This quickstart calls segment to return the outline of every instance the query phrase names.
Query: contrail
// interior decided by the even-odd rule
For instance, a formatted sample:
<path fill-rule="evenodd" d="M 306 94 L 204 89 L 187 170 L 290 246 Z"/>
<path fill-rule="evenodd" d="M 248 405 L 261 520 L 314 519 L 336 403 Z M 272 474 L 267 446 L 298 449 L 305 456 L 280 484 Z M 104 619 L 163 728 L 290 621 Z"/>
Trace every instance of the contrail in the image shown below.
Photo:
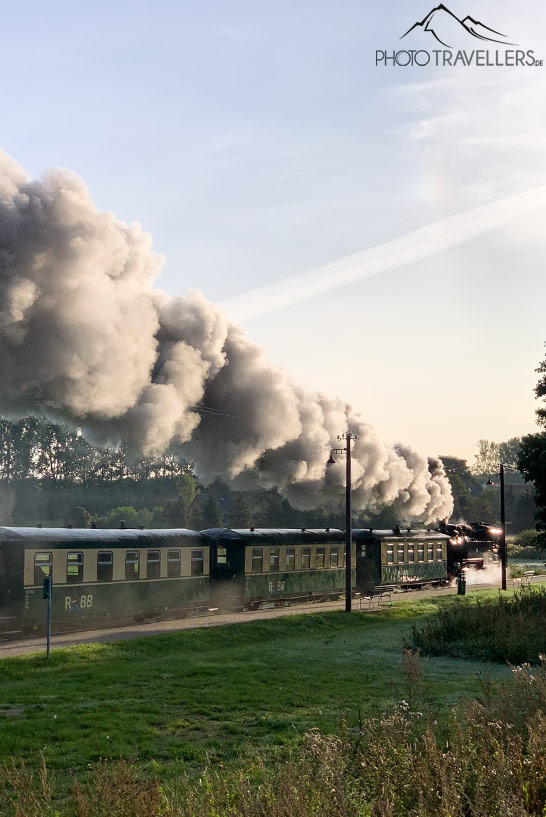
<path fill-rule="evenodd" d="M 428 258 L 448 249 L 458 246 L 478 236 L 546 205 L 546 184 L 524 192 L 441 219 L 391 240 L 304 272 L 281 279 L 273 283 L 224 300 L 218 305 L 233 321 L 241 321 L 267 313 L 342 287 L 371 276 L 391 270 Z"/>

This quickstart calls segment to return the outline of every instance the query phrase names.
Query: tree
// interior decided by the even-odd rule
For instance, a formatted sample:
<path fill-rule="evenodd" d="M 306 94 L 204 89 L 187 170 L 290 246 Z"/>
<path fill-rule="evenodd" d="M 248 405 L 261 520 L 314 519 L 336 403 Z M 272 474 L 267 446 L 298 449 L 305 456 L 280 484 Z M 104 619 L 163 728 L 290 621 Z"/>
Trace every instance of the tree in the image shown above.
<path fill-rule="evenodd" d="M 193 507 L 197 496 L 199 492 L 197 486 L 196 478 L 191 474 L 183 474 L 179 479 L 177 485 L 177 497 L 166 502 L 164 508 L 164 515 L 166 523 L 172 527 L 191 527 L 191 519 Z"/>
<path fill-rule="evenodd" d="M 517 468 L 518 458 L 521 447 L 521 437 L 514 437 L 505 442 L 499 444 L 499 462 L 501 462 L 512 467 Z"/>
<path fill-rule="evenodd" d="M 251 526 L 252 522 L 252 514 L 249 505 L 245 496 L 242 492 L 235 492 L 233 495 L 233 499 L 230 517 L 230 526 L 234 528 L 247 528 Z"/>
<path fill-rule="evenodd" d="M 472 469 L 473 474 L 478 475 L 487 475 L 496 472 L 500 461 L 499 450 L 499 446 L 497 443 L 483 439 L 478 440 L 478 452 L 475 456 L 476 461 Z"/>
<path fill-rule="evenodd" d="M 518 456 L 518 467 L 526 482 L 533 482 L 535 487 L 535 502 L 536 508 L 535 512 L 536 526 L 539 533 L 537 541 L 538 547 L 546 548 L 546 431 L 541 432 L 524 436 L 521 441 L 521 449 Z M 537 399 L 542 400 L 546 395 L 546 358 L 540 364 L 536 370 L 541 376 L 535 389 Z M 538 426 L 546 427 L 546 408 L 541 406 L 536 410 L 537 422 Z"/>
<path fill-rule="evenodd" d="M 214 494 L 210 493 L 208 496 L 202 509 L 202 523 L 205 528 L 216 528 L 223 527 L 223 519 L 222 510 L 218 501 Z"/>
<path fill-rule="evenodd" d="M 476 521 L 493 522 L 498 513 L 494 503 L 496 496 L 484 492 L 482 484 L 470 471 L 465 460 L 450 456 L 441 455 L 442 461 L 451 485 L 454 501 L 453 519 L 467 522 Z M 496 444 L 481 439 L 479 448 L 484 454 L 494 452 Z"/>
<path fill-rule="evenodd" d="M 78 507 L 71 508 L 68 515 L 68 522 L 77 528 L 88 528 L 91 520 L 91 515 L 84 507 L 76 506 Z"/>

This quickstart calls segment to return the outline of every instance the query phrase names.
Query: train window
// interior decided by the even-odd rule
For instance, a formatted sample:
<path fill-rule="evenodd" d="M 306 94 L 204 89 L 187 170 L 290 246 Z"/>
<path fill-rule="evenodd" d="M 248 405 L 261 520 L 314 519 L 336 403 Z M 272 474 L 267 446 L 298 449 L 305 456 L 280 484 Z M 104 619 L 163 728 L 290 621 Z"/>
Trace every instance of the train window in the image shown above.
<path fill-rule="evenodd" d="M 138 579 L 140 575 L 140 551 L 126 551 L 125 560 L 125 580 L 131 580 Z"/>
<path fill-rule="evenodd" d="M 411 545 L 408 545 L 407 556 L 408 563 L 414 563 L 415 561 L 415 547 L 412 543 Z"/>
<path fill-rule="evenodd" d="M 270 571 L 273 572 L 279 571 L 280 549 L 279 547 L 270 547 L 269 566 Z"/>
<path fill-rule="evenodd" d="M 402 544 L 398 544 L 397 549 L 397 562 L 400 564 L 404 563 L 404 545 Z"/>
<path fill-rule="evenodd" d="M 181 573 L 181 555 L 180 550 L 169 550 L 167 560 L 167 573 L 168 577 L 179 577 Z"/>
<path fill-rule="evenodd" d="M 67 555 L 67 564 L 66 579 L 67 583 L 75 583 L 82 582 L 83 578 L 83 552 L 69 552 Z"/>
<path fill-rule="evenodd" d="M 388 544 L 387 547 L 387 564 L 392 564 L 394 561 L 394 547 L 392 544 Z"/>
<path fill-rule="evenodd" d="M 316 552 L 316 565 L 317 569 L 323 569 L 325 566 L 325 547 L 317 547 Z"/>
<path fill-rule="evenodd" d="M 202 549 L 196 549 L 191 551 L 191 575 L 195 576 L 204 575 L 204 557 Z"/>
<path fill-rule="evenodd" d="M 295 547 L 286 547 L 286 570 L 295 570 Z"/>
<path fill-rule="evenodd" d="M 302 547 L 301 561 L 301 565 L 302 569 L 310 569 L 311 553 L 311 547 Z"/>
<path fill-rule="evenodd" d="M 339 547 L 330 547 L 330 568 L 337 568 L 339 565 Z"/>
<path fill-rule="evenodd" d="M 147 553 L 147 579 L 153 579 L 160 577 L 160 550 L 149 550 Z"/>
<path fill-rule="evenodd" d="M 218 547 L 217 550 L 217 556 L 216 558 L 217 564 L 227 564 L 227 549 L 224 547 Z"/>
<path fill-rule="evenodd" d="M 99 552 L 97 555 L 97 581 L 102 582 L 112 581 L 113 577 L 113 552 Z"/>
<path fill-rule="evenodd" d="M 48 577 L 50 575 L 52 564 L 52 553 L 48 552 L 43 553 L 36 553 L 34 559 L 34 584 L 38 585 L 42 583 L 44 578 Z"/>
<path fill-rule="evenodd" d="M 427 560 L 429 561 L 433 561 L 434 559 L 434 543 L 432 542 L 428 542 L 427 545 Z"/>
<path fill-rule="evenodd" d="M 254 548 L 252 551 L 252 573 L 261 573 L 263 569 L 263 548 Z"/>
<path fill-rule="evenodd" d="M 419 543 L 418 546 L 417 550 L 418 554 L 418 562 L 424 562 L 424 543 Z"/>
<path fill-rule="evenodd" d="M 437 543 L 436 546 L 436 557 L 437 561 L 442 561 L 443 559 L 443 548 L 442 543 Z"/>

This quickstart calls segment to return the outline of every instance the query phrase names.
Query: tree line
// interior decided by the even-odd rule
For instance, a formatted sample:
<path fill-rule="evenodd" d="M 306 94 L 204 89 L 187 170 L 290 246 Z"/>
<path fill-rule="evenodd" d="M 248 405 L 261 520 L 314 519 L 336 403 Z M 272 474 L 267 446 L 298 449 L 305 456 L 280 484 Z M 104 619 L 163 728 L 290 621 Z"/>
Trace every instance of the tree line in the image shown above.
<path fill-rule="evenodd" d="M 304 512 L 295 509 L 276 491 L 236 492 L 219 479 L 208 486 L 200 485 L 191 464 L 172 451 L 150 457 L 133 457 L 123 445 L 104 449 L 92 444 L 81 431 L 42 417 L 29 416 L 18 420 L 0 418 L 0 524 L 31 524 L 112 527 L 186 527 L 197 529 L 212 527 L 344 527 L 343 507 L 323 507 Z M 455 498 L 454 520 L 496 522 L 499 518 L 499 491 L 485 488 L 487 477 L 497 471 L 499 462 L 518 463 L 522 440 L 515 438 L 502 443 L 479 440 L 474 465 L 453 456 L 442 456 Z M 512 533 L 534 525 L 533 489 L 524 485 L 521 476 L 507 476 L 507 517 Z M 378 513 L 354 513 L 354 526 L 384 528 L 407 521 L 398 518 L 390 507 Z"/>

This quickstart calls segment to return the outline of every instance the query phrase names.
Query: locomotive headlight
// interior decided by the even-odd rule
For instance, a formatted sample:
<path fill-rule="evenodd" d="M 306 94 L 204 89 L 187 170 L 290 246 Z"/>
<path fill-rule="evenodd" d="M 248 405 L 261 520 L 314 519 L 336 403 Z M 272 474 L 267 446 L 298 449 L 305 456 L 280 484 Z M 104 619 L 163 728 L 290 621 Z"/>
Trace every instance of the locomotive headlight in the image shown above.
<path fill-rule="evenodd" d="M 490 534 L 494 535 L 498 535 L 502 534 L 502 528 L 491 527 L 489 530 Z"/>

